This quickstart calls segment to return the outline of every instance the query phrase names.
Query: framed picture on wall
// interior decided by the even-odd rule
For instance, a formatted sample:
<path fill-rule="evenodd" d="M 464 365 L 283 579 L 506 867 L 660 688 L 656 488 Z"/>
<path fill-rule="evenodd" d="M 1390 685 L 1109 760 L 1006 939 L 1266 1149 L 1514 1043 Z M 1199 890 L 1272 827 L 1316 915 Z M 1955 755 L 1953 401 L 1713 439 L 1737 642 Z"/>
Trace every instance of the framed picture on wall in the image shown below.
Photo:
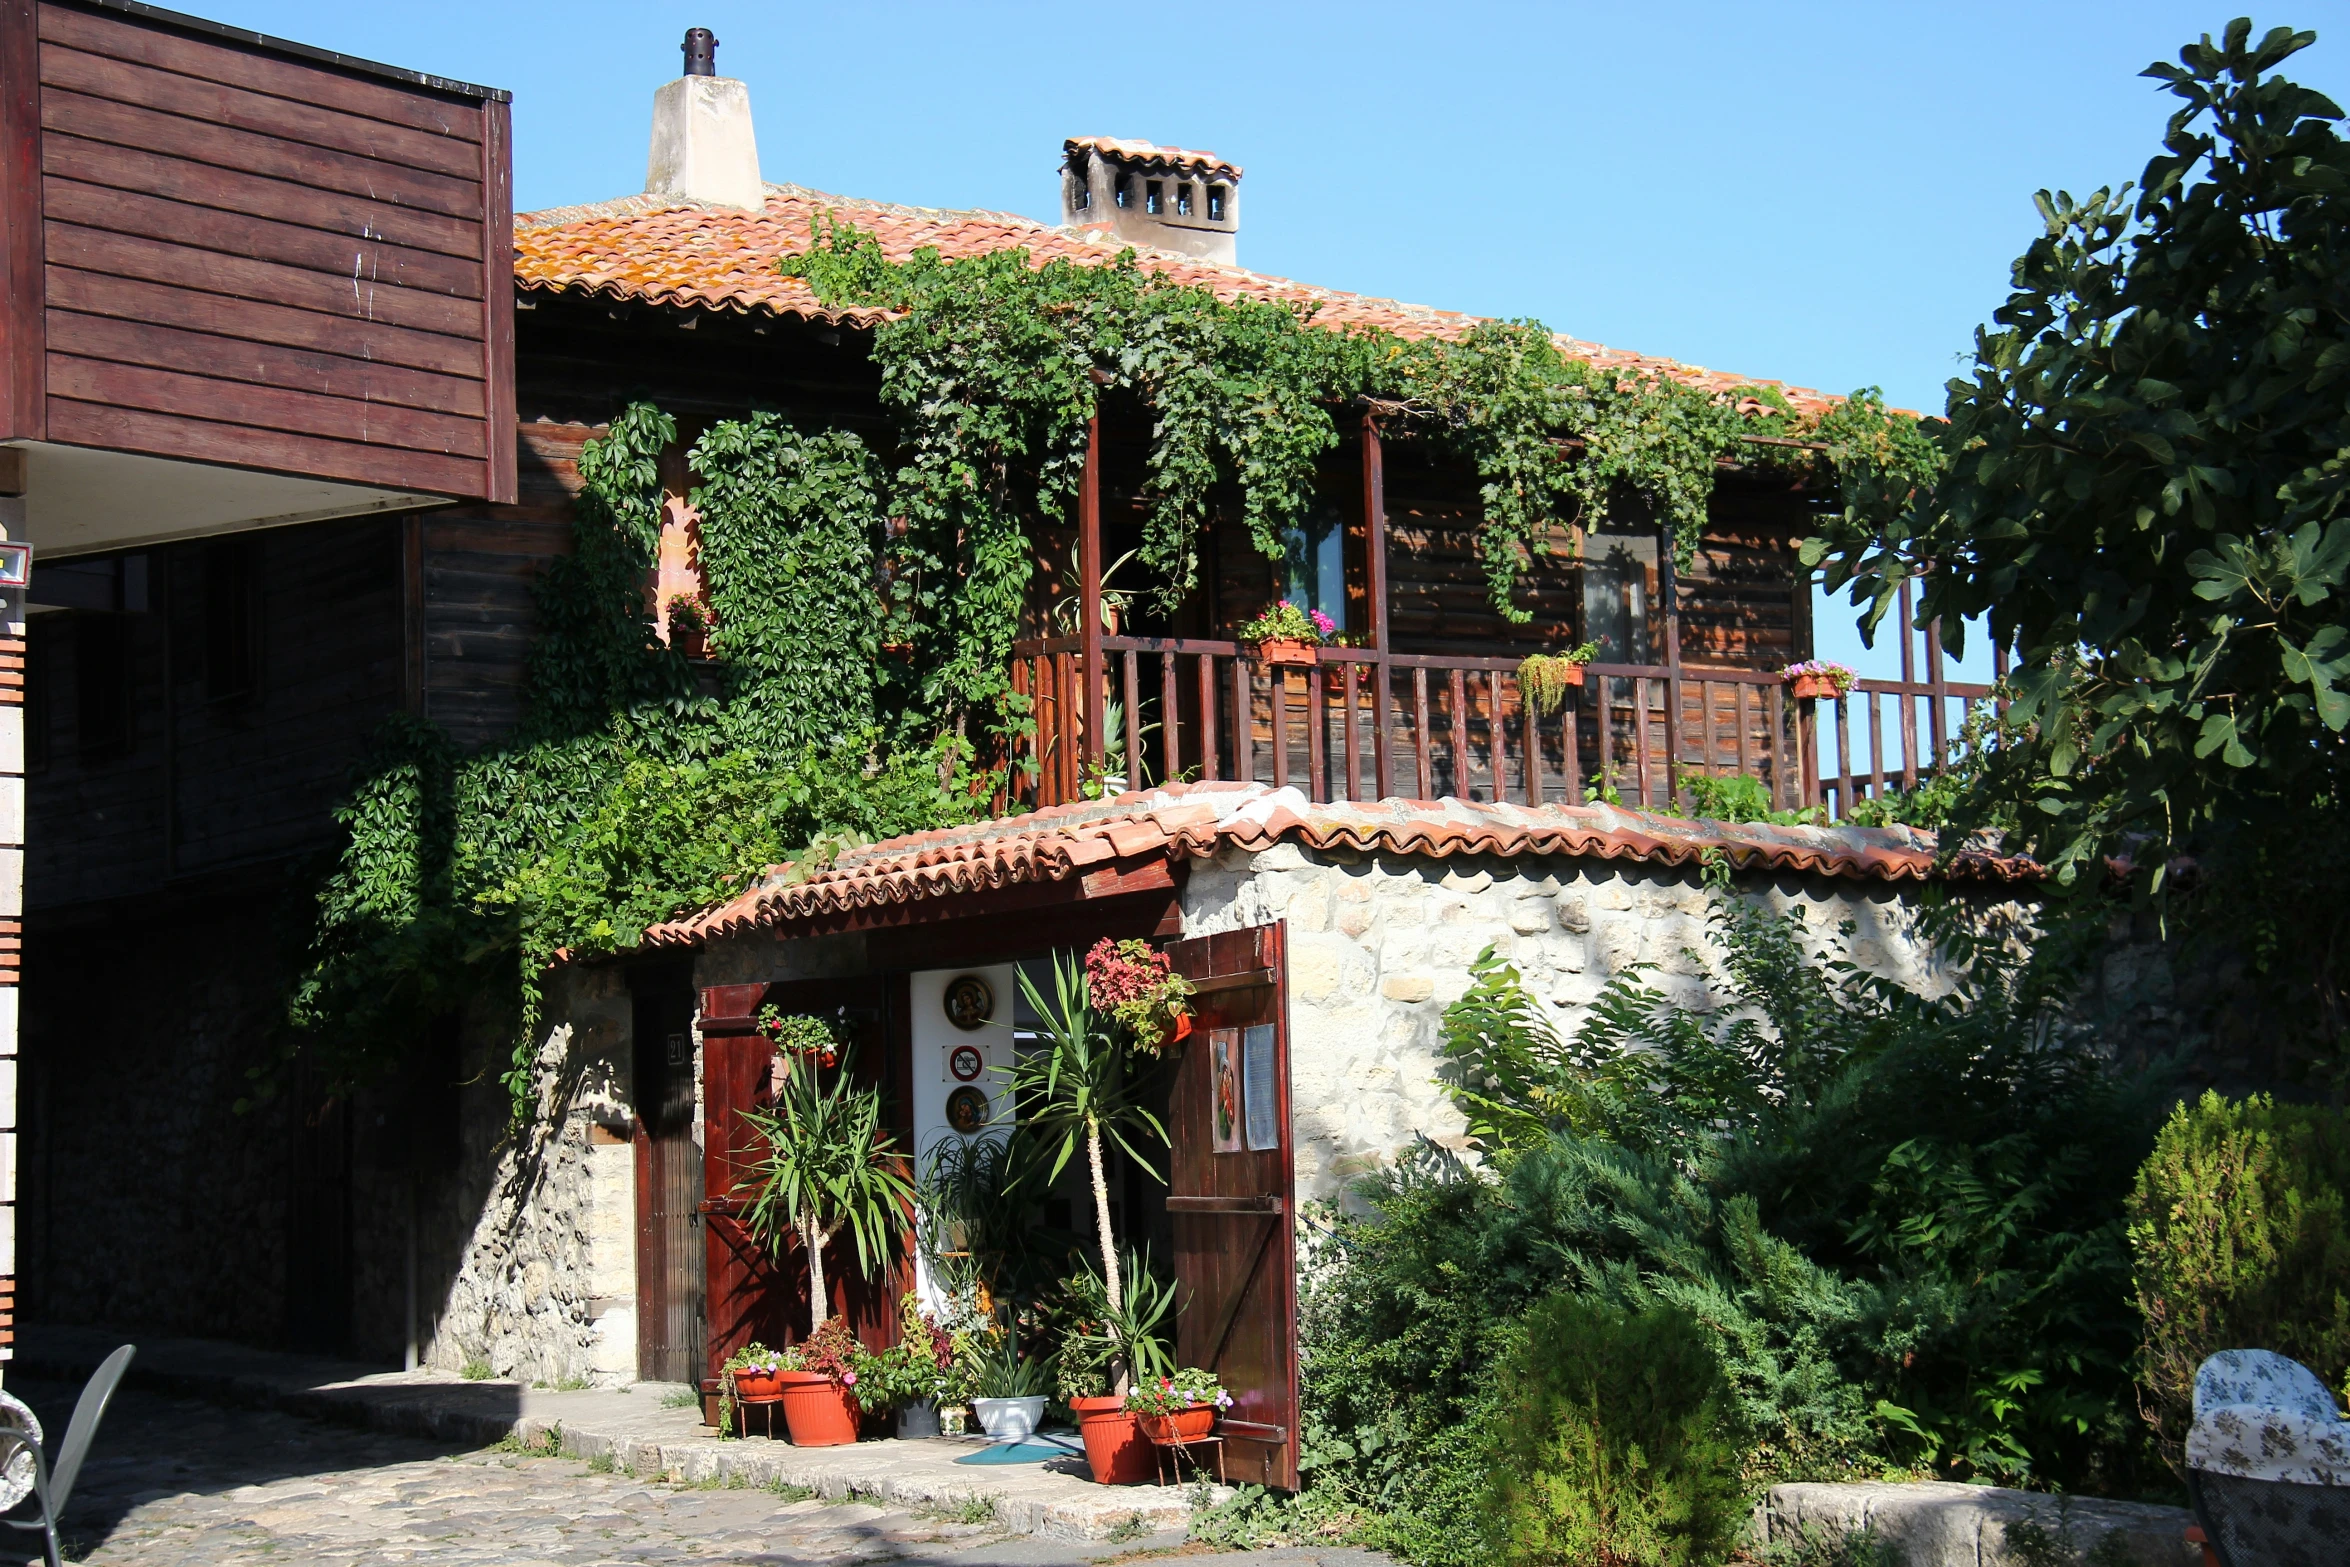
<path fill-rule="evenodd" d="M 1211 1150 L 1216 1153 L 1236 1153 L 1244 1151 L 1243 1126 L 1243 1083 L 1239 1029 L 1217 1028 L 1210 1033 L 1211 1071 Z"/>

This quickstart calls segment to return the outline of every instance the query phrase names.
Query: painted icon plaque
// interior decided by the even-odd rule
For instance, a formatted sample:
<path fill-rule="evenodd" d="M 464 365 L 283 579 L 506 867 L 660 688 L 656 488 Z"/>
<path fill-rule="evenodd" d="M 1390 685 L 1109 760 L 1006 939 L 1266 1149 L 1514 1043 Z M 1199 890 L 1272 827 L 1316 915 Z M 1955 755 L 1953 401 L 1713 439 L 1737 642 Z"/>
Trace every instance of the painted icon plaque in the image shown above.
<path fill-rule="evenodd" d="M 974 1031 L 987 1025 L 993 1017 L 994 1000 L 991 987 L 982 976 L 967 973 L 952 980 L 945 988 L 943 1003 L 945 1014 L 954 1026 L 965 1031 Z"/>

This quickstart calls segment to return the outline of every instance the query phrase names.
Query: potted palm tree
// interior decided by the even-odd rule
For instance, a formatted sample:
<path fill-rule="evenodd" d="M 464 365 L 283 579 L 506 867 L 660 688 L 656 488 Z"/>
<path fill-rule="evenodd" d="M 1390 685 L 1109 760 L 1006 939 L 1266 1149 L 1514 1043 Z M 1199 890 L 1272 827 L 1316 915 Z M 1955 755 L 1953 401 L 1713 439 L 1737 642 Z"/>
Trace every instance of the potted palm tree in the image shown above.
<path fill-rule="evenodd" d="M 841 1043 L 837 1067 L 828 1074 L 815 1055 L 790 1058 L 771 1110 L 742 1112 L 766 1144 L 740 1189 L 748 1194 L 745 1223 L 781 1258 L 787 1238 L 796 1241 L 808 1260 L 812 1327 L 796 1366 L 781 1373 L 785 1419 L 795 1445 L 834 1445 L 857 1440 L 856 1347 L 848 1329 L 830 1318 L 824 1248 L 845 1231 L 853 1240 L 858 1271 L 868 1277 L 910 1225 L 914 1185 L 893 1137 L 882 1125 L 881 1090 L 853 1085 L 849 1045 Z"/>
<path fill-rule="evenodd" d="M 1140 1082 L 1118 1028 L 1094 1009 L 1087 977 L 1072 954 L 1055 955 L 1056 996 L 1048 1001 L 1028 974 L 1021 975 L 1026 998 L 1041 1022 L 1042 1047 L 1021 1058 L 1013 1080 L 1024 1133 L 1053 1154 L 1045 1181 L 1055 1180 L 1081 1146 L 1087 1158 L 1094 1205 L 1104 1304 L 1113 1317 L 1125 1310 L 1125 1291 L 1111 1221 L 1104 1158 L 1104 1138 L 1113 1140 L 1138 1166 L 1159 1176 L 1135 1141 L 1147 1134 L 1164 1147 L 1167 1131 L 1140 1099 Z M 1071 1399 L 1097 1480 L 1113 1484 L 1134 1466 L 1127 1448 L 1142 1446 L 1133 1415 L 1123 1408 L 1133 1371 L 1128 1355 L 1120 1354 L 1110 1368 L 1112 1386 L 1104 1395 Z"/>

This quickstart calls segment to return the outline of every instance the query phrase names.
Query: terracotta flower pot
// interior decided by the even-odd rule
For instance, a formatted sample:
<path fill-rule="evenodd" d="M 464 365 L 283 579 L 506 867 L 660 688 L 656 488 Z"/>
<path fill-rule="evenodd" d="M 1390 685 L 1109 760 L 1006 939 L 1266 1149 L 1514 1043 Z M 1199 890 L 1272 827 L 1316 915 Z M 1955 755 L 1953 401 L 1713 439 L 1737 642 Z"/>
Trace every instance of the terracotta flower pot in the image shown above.
<path fill-rule="evenodd" d="M 778 1374 L 784 1415 L 791 1443 L 802 1446 L 848 1445 L 857 1442 L 859 1433 L 859 1408 L 853 1391 L 821 1372 L 785 1371 Z"/>
<path fill-rule="evenodd" d="M 1188 1441 L 1208 1435 L 1214 1424 L 1216 1412 L 1213 1406 L 1202 1406 L 1165 1415 L 1143 1415 L 1139 1417 L 1144 1433 L 1148 1439 L 1159 1442 Z"/>
<path fill-rule="evenodd" d="M 672 646 L 684 657 L 690 660 L 700 660 L 708 657 L 708 642 L 706 629 L 698 627 L 672 626 Z"/>
<path fill-rule="evenodd" d="M 765 1402 L 776 1398 L 781 1395 L 783 1371 L 767 1371 L 737 1370 L 731 1373 L 737 1402 Z"/>
<path fill-rule="evenodd" d="M 1071 1399 L 1070 1408 L 1078 1418 L 1089 1465 L 1096 1482 L 1107 1485 L 1134 1484 L 1152 1476 L 1157 1466 L 1153 1451 L 1140 1429 L 1139 1417 L 1124 1408 L 1121 1396 Z"/>
<path fill-rule="evenodd" d="M 1268 667 L 1312 667 L 1317 661 L 1315 645 L 1299 639 L 1283 638 L 1267 638 L 1255 643 L 1255 659 Z"/>
<path fill-rule="evenodd" d="M 1557 680 L 1560 685 L 1568 687 L 1582 687 L 1585 683 L 1585 667 L 1579 663 L 1571 663 L 1566 665 L 1557 672 Z"/>
<path fill-rule="evenodd" d="M 1792 695 L 1798 699 L 1832 699 L 1840 694 L 1832 678 L 1824 675 L 1802 675 L 1794 678 L 1790 683 Z"/>

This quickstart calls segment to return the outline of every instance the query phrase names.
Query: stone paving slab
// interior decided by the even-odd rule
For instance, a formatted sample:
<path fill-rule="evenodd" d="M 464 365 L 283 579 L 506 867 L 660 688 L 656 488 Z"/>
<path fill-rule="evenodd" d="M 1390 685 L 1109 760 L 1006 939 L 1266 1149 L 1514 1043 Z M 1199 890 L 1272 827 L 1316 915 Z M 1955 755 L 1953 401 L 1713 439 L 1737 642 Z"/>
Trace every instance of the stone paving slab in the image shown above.
<path fill-rule="evenodd" d="M 700 1423 L 698 1407 L 668 1407 L 660 1384 L 640 1384 L 633 1390 L 553 1390 L 502 1379 L 468 1381 L 441 1371 L 390 1372 L 335 1358 L 284 1354 L 211 1341 L 129 1338 L 140 1347 L 130 1375 L 136 1384 L 208 1399 L 275 1409 L 392 1433 L 480 1447 L 512 1438 L 528 1449 L 548 1446 L 581 1460 L 608 1460 L 618 1469 L 690 1485 L 804 1488 L 827 1500 L 870 1499 L 892 1505 L 950 1511 L 985 1503 L 1013 1532 L 1063 1540 L 1099 1540 L 1116 1533 L 1179 1531 L 1187 1526 L 1194 1499 L 1219 1500 L 1228 1493 L 1217 1487 L 1167 1486 L 1104 1487 L 1093 1483 L 1080 1458 L 1017 1466 L 963 1466 L 953 1461 L 986 1445 L 978 1439 L 883 1440 L 832 1448 L 800 1448 L 761 1436 L 725 1441 Z M 82 1380 L 126 1336 L 99 1329 L 30 1325 L 21 1329 L 11 1375 Z"/>

